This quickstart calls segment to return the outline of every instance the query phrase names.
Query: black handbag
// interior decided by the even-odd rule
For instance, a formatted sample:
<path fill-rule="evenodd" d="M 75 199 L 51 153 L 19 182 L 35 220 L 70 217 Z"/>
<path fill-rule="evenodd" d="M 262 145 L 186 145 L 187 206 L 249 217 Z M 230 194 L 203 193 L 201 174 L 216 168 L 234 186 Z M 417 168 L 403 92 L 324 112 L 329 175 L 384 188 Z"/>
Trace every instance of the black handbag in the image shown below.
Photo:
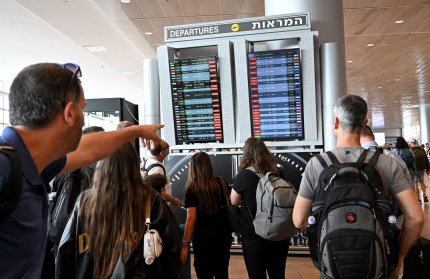
<path fill-rule="evenodd" d="M 230 195 L 229 196 L 230 191 L 229 187 L 226 182 L 222 179 L 218 178 L 219 181 L 223 191 L 222 191 L 224 195 L 224 207 L 228 221 L 231 231 L 239 234 L 242 232 L 241 223 L 241 217 L 240 208 L 236 206 L 231 204 Z"/>

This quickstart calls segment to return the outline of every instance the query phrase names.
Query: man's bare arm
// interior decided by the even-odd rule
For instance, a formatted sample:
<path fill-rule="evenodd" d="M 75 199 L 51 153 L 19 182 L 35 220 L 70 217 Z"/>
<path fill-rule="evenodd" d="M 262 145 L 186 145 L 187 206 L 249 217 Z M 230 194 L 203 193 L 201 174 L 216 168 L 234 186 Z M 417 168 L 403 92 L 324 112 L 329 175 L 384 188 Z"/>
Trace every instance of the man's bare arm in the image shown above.
<path fill-rule="evenodd" d="M 163 127 L 165 125 L 135 125 L 133 126 L 109 132 L 94 133 L 83 136 L 76 150 L 67 154 L 67 161 L 62 173 L 70 171 L 87 166 L 95 162 L 104 158 L 109 155 L 126 142 L 133 140 L 139 137 L 148 140 L 160 141 L 159 137 L 156 135 L 156 131 Z"/>
<path fill-rule="evenodd" d="M 307 199 L 300 196 L 297 196 L 293 212 L 293 222 L 296 228 L 306 228 L 308 224 L 307 219 L 310 214 L 310 210 L 312 202 L 312 200 Z"/>
<path fill-rule="evenodd" d="M 400 240 L 400 246 L 398 258 L 399 260 L 399 266 L 403 266 L 403 262 L 404 258 L 408 252 L 411 247 L 419 236 L 423 227 L 424 217 L 423 211 L 420 206 L 412 189 L 408 189 L 399 193 L 395 197 L 395 199 L 402 211 L 404 220 Z"/>

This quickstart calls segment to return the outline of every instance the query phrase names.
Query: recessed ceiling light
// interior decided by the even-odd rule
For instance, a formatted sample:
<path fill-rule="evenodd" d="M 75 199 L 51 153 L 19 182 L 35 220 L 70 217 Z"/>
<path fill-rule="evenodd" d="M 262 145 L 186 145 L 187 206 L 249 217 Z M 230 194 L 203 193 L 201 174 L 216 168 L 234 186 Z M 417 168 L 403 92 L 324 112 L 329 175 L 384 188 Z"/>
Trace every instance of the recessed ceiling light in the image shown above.
<path fill-rule="evenodd" d="M 396 78 L 395 81 L 400 81 L 400 79 L 398 78 Z"/>
<path fill-rule="evenodd" d="M 352 60 L 348 60 L 347 63 L 352 63 L 353 61 Z"/>
<path fill-rule="evenodd" d="M 404 22 L 404 20 L 398 20 L 394 22 L 397 24 L 405 23 Z"/>
<path fill-rule="evenodd" d="M 130 0 L 121 0 L 121 3 L 123 3 L 127 4 L 131 2 Z"/>
<path fill-rule="evenodd" d="M 143 34 L 148 35 L 152 35 L 154 33 L 150 32 L 146 32 Z"/>
<path fill-rule="evenodd" d="M 372 43 L 367 44 L 368 47 L 373 47 L 375 45 Z"/>
<path fill-rule="evenodd" d="M 382 46 L 387 46 L 389 44 L 385 43 L 381 43 Z"/>
<path fill-rule="evenodd" d="M 381 86 L 379 86 L 378 89 L 383 89 L 383 87 Z"/>
<path fill-rule="evenodd" d="M 91 52 L 104 52 L 108 51 L 106 47 L 104 46 L 84 46 L 84 48 Z"/>

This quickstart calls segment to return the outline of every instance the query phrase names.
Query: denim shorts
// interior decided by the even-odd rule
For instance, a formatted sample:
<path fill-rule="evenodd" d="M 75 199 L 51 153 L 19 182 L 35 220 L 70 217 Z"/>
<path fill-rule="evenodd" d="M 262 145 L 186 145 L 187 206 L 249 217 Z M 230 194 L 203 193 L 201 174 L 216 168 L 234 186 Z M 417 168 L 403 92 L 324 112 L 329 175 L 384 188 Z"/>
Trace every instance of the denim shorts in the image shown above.
<path fill-rule="evenodd" d="M 417 182 L 421 183 L 425 180 L 424 179 L 425 170 L 415 170 L 414 182 L 419 183 Z"/>

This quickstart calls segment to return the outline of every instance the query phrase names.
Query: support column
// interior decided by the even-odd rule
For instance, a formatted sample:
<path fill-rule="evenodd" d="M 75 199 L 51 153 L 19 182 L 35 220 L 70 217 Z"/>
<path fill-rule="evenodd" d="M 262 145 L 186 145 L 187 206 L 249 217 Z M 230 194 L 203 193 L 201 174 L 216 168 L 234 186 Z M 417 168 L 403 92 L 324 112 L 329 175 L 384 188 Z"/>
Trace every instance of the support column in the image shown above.
<path fill-rule="evenodd" d="M 144 116 L 140 115 L 141 123 L 146 124 L 156 124 L 161 123 L 160 118 L 160 93 L 159 86 L 158 63 L 158 59 L 143 59 L 143 102 L 139 102 L 143 104 L 143 115 Z M 148 150 L 145 148 L 141 148 L 139 153 L 146 158 L 150 155 Z M 142 114 L 142 110 L 140 110 L 140 114 Z M 160 136 L 159 131 L 158 134 Z"/>
<path fill-rule="evenodd" d="M 430 122 L 430 104 L 421 104 L 419 105 L 420 119 L 420 133 L 421 137 L 420 139 L 420 143 L 424 144 L 430 142 L 430 130 L 428 126 Z"/>
<path fill-rule="evenodd" d="M 321 63 L 322 102 L 324 141 L 324 150 L 334 149 L 336 141 L 333 131 L 333 108 L 336 101 L 339 97 L 347 94 L 346 83 L 345 49 L 344 36 L 343 5 L 342 0 L 291 0 L 287 1 L 281 0 L 265 0 L 265 16 L 271 15 L 304 12 L 310 11 L 311 23 L 311 30 L 319 32 L 318 41 L 320 46 L 325 45 L 324 50 L 321 50 L 321 60 L 325 64 Z"/>
<path fill-rule="evenodd" d="M 321 61 L 321 82 L 323 123 L 324 143 L 324 150 L 330 150 L 336 148 L 336 139 L 333 132 L 334 114 L 334 107 L 337 99 L 345 94 L 344 84 L 337 73 L 342 70 L 339 66 L 341 63 L 337 54 L 339 47 L 337 43 L 329 42 L 321 45 L 320 53 Z"/>
<path fill-rule="evenodd" d="M 157 59 L 143 59 L 143 82 L 144 80 L 143 89 L 143 124 L 155 124 L 160 123 L 160 93 L 159 86 L 158 67 L 158 63 Z"/>

